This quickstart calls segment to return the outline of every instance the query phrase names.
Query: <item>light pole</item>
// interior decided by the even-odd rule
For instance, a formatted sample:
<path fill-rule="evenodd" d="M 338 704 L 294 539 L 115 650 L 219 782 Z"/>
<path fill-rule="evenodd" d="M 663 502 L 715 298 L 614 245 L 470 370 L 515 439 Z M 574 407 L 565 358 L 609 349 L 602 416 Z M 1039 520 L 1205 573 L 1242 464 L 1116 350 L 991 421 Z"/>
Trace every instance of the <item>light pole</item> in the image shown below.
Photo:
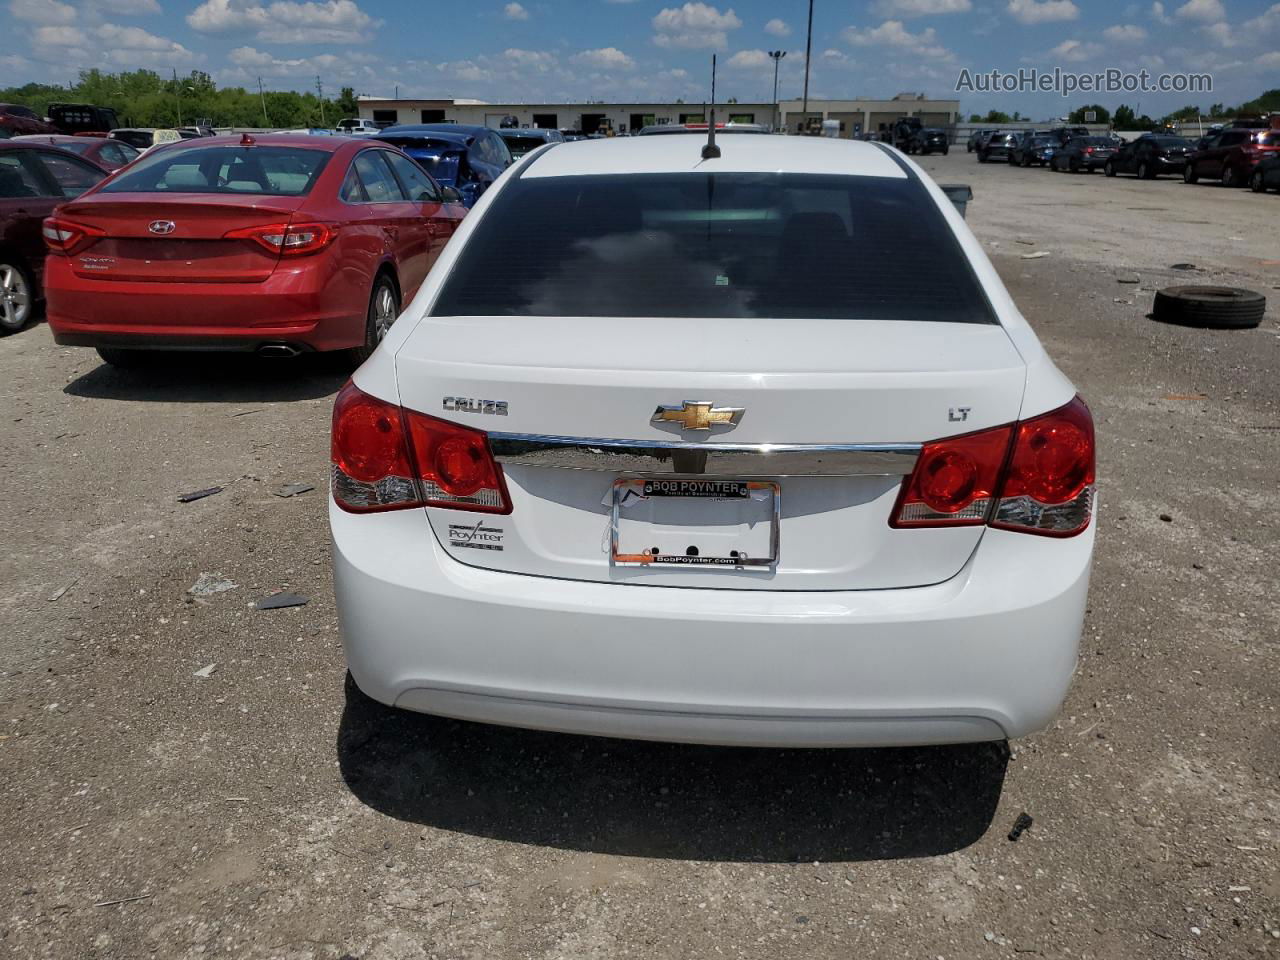
<path fill-rule="evenodd" d="M 807 121 L 809 79 L 812 38 L 813 8 L 813 0 L 809 0 L 808 21 L 806 45 L 806 56 L 802 113 L 804 117 L 803 122 Z"/>
<path fill-rule="evenodd" d="M 774 120 L 774 128 L 776 133 L 779 122 L 778 89 L 778 80 L 780 60 L 786 56 L 787 51 L 782 50 L 776 51 L 768 51 L 768 56 L 774 61 L 775 67 L 774 71 L 773 94 Z"/>

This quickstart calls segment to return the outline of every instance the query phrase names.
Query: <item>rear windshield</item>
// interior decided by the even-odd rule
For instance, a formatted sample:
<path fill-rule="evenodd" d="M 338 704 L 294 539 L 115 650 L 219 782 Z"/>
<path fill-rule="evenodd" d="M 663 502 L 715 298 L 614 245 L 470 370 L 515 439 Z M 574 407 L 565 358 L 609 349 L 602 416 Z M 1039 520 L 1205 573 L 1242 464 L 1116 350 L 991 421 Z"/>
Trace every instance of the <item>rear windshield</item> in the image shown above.
<path fill-rule="evenodd" d="M 503 139 L 514 156 L 519 157 L 543 145 L 547 142 L 544 138 L 531 136 L 504 136 Z"/>
<path fill-rule="evenodd" d="M 141 193 L 195 193 L 303 196 L 308 193 L 330 157 L 327 151 L 289 147 L 228 145 L 219 146 L 161 149 L 140 159 L 137 164 L 103 187 L 102 192 Z"/>
<path fill-rule="evenodd" d="M 887 319 L 990 323 L 996 320 L 948 223 L 920 182 L 912 179 L 760 173 L 682 174 L 519 178 L 501 190 L 464 247 L 432 310 L 438 316 L 478 315 Z"/>

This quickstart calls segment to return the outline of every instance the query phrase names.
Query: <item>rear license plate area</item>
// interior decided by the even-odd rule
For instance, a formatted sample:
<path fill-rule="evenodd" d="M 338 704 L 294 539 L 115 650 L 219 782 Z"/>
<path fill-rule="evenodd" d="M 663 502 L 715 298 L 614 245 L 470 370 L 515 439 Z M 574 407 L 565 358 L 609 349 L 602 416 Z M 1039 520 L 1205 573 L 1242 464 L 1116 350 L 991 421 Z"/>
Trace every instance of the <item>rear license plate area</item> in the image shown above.
<path fill-rule="evenodd" d="M 658 478 L 618 478 L 612 487 L 611 564 L 619 566 L 661 566 L 711 568 L 768 568 L 777 564 L 779 545 L 780 487 L 776 482 L 719 479 L 662 477 Z"/>

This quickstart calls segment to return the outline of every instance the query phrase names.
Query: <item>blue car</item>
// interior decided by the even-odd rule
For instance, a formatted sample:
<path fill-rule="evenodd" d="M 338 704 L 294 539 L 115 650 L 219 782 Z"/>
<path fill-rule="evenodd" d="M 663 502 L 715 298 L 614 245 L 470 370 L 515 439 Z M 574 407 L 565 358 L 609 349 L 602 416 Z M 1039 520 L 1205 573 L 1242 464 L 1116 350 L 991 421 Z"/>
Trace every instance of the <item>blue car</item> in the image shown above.
<path fill-rule="evenodd" d="M 440 185 L 456 188 L 465 206 L 470 208 L 484 192 L 513 161 L 511 152 L 497 132 L 486 127 L 456 124 L 392 125 L 375 134 L 375 138 L 397 146 L 424 167 Z"/>
<path fill-rule="evenodd" d="M 514 159 L 518 159 L 548 142 L 563 142 L 567 139 L 559 130 L 553 129 L 529 128 L 510 128 L 497 131 L 510 150 Z"/>

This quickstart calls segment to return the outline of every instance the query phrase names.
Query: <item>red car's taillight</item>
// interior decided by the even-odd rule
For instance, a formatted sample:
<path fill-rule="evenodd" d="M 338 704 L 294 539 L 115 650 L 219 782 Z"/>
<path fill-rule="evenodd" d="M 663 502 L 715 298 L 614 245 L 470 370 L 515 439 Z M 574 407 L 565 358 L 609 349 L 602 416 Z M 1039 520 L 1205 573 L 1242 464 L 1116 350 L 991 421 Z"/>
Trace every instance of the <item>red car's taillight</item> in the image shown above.
<path fill-rule="evenodd" d="M 95 227 L 75 223 L 54 217 L 48 217 L 43 221 L 42 234 L 48 248 L 52 252 L 68 255 L 83 249 L 96 240 L 106 235 L 105 231 Z"/>
<path fill-rule="evenodd" d="M 911 476 L 904 482 L 889 525 L 900 528 L 991 524 L 999 528 L 1051 536 L 1072 536 L 1085 530 L 1091 521 L 1095 479 L 1095 448 L 1092 418 L 1085 403 L 1078 396 L 1064 407 L 1028 421 L 924 444 Z"/>
<path fill-rule="evenodd" d="M 284 256 L 298 256 L 316 253 L 326 248 L 337 237 L 337 229 L 331 225 L 322 223 L 305 223 L 293 224 L 280 223 L 232 230 L 224 234 L 225 239 L 246 239 L 254 242 L 270 252 Z"/>
<path fill-rule="evenodd" d="M 339 394 L 334 407 L 331 448 L 333 497 L 340 507 L 351 512 L 369 512 L 427 506 L 506 514 L 512 510 L 501 471 L 491 456 L 486 433 L 405 409 L 369 396 L 349 382 Z"/>

